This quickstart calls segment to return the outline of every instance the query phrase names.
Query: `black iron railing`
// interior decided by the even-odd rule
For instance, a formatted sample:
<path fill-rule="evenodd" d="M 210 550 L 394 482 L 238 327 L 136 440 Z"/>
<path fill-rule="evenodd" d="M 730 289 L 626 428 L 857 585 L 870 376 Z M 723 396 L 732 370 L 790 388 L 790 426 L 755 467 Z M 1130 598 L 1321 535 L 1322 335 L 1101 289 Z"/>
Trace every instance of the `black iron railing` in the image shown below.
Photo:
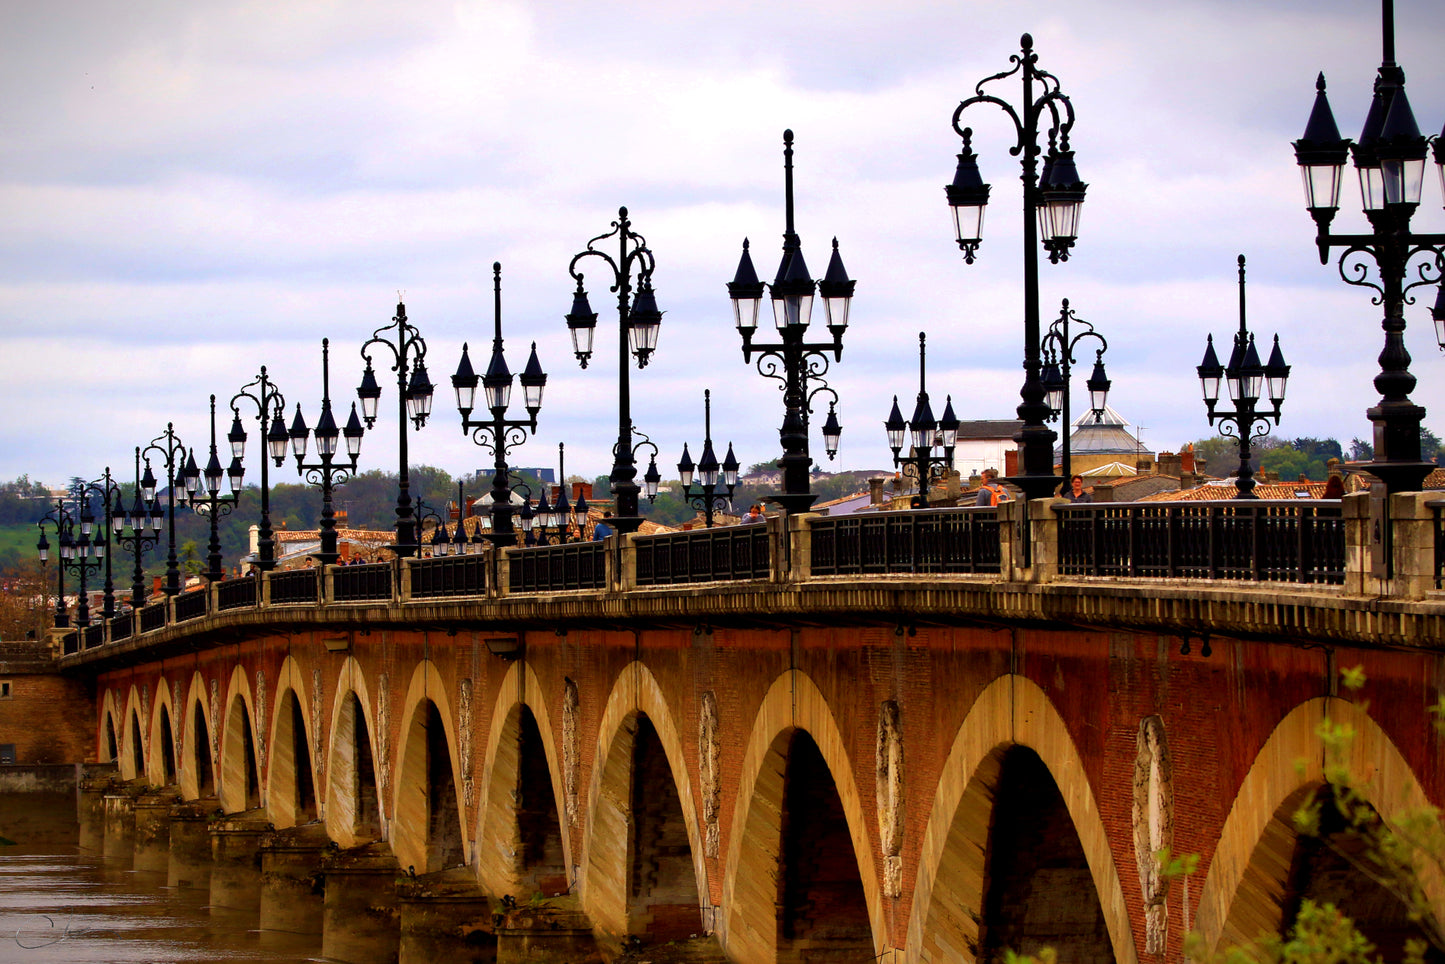
<path fill-rule="evenodd" d="M 1060 572 L 1066 575 L 1219 579 L 1308 583 L 1343 583 L 1345 567 L 1345 529 L 1340 502 L 1235 500 L 1216 502 L 1152 503 L 1076 505 L 1059 508 Z"/>
<path fill-rule="evenodd" d="M 959 508 L 870 513 L 812 520 L 811 529 L 811 571 L 812 575 L 935 573 L 998 573 L 1001 565 L 999 510 L 992 507 Z"/>
<path fill-rule="evenodd" d="M 333 597 L 336 602 L 391 600 L 393 593 L 392 564 L 388 562 L 362 565 L 340 566 L 331 569 Z"/>
<path fill-rule="evenodd" d="M 487 586 L 487 557 L 478 555 L 465 555 L 419 560 L 410 564 L 411 582 L 411 597 L 416 598 L 426 598 L 485 595 Z"/>
<path fill-rule="evenodd" d="M 104 642 L 104 624 L 98 622 L 85 627 L 81 631 L 81 637 L 83 648 L 89 649 L 101 646 Z"/>
<path fill-rule="evenodd" d="M 70 655 L 80 652 L 80 633 L 77 631 L 72 631 L 62 636 L 62 651 L 64 655 Z"/>
<path fill-rule="evenodd" d="M 269 577 L 270 591 L 270 600 L 271 605 L 288 604 L 317 604 L 319 600 L 318 585 L 318 569 L 311 568 L 270 573 Z"/>
<path fill-rule="evenodd" d="M 257 606 L 259 597 L 257 576 L 245 576 L 240 578 L 225 580 L 217 584 L 217 607 L 219 611 Z"/>
<path fill-rule="evenodd" d="M 531 547 L 512 551 L 508 554 L 510 591 L 524 593 L 605 588 L 606 579 L 605 562 L 605 545 L 601 542 Z"/>
<path fill-rule="evenodd" d="M 1434 585 L 1437 590 L 1445 587 L 1445 562 L 1445 501 L 1434 501 L 1427 504 L 1434 514 L 1434 530 L 1433 534 L 1434 546 Z"/>
<path fill-rule="evenodd" d="M 154 631 L 163 628 L 167 621 L 167 604 L 163 601 L 142 607 L 140 617 L 140 629 L 142 633 Z"/>
<path fill-rule="evenodd" d="M 114 617 L 110 622 L 110 638 L 113 643 L 132 637 L 134 629 L 134 618 L 130 613 Z"/>
<path fill-rule="evenodd" d="M 768 579 L 770 575 L 769 540 L 767 526 L 760 524 L 749 524 L 635 538 L 637 584 L 643 586 L 680 584 L 710 581 Z"/>
<path fill-rule="evenodd" d="M 200 617 L 206 615 L 208 608 L 208 590 L 202 589 L 182 593 L 175 597 L 175 618 L 178 622 Z"/>

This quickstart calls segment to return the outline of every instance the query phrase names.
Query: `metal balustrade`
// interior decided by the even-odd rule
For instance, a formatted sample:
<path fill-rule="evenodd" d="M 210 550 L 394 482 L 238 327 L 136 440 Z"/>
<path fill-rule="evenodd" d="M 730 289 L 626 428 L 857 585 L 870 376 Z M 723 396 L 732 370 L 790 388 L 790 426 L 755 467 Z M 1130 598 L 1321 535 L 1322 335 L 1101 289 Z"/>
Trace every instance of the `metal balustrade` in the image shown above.
<path fill-rule="evenodd" d="M 331 569 L 333 600 L 337 602 L 356 601 L 391 601 L 393 594 L 393 565 L 388 562 L 362 565 L 338 566 Z"/>
<path fill-rule="evenodd" d="M 217 611 L 225 611 L 233 609 L 255 607 L 259 598 L 259 591 L 258 577 L 254 575 L 220 581 L 217 585 Z"/>
<path fill-rule="evenodd" d="M 81 642 L 84 649 L 90 649 L 103 645 L 105 636 L 103 623 L 97 622 L 81 629 Z"/>
<path fill-rule="evenodd" d="M 1340 584 L 1345 576 L 1345 529 L 1340 502 L 1232 500 L 1220 502 L 1151 503 L 1076 505 L 1059 508 L 1059 571 L 1066 575 L 1179 578 Z"/>
<path fill-rule="evenodd" d="M 269 573 L 268 580 L 270 588 L 270 600 L 271 605 L 296 604 L 317 604 L 319 600 L 319 590 L 318 569 L 312 568 Z"/>
<path fill-rule="evenodd" d="M 164 628 L 167 621 L 167 604 L 163 601 L 143 607 L 140 612 L 140 632 L 145 633 Z"/>
<path fill-rule="evenodd" d="M 819 575 L 958 573 L 999 574 L 1001 563 L 999 511 L 993 507 L 959 508 L 870 513 L 812 520 L 811 531 L 812 574 Z"/>
<path fill-rule="evenodd" d="M 71 655 L 80 652 L 80 635 L 78 631 L 72 631 L 65 634 L 62 638 L 62 653 L 65 655 Z"/>
<path fill-rule="evenodd" d="M 205 616 L 208 610 L 208 592 L 205 588 L 182 593 L 175 597 L 175 618 L 177 622 Z"/>
<path fill-rule="evenodd" d="M 636 559 L 636 581 L 639 586 L 668 585 L 712 581 L 768 579 L 771 574 L 768 531 L 766 525 L 750 524 L 639 537 L 633 543 Z"/>
<path fill-rule="evenodd" d="M 131 637 L 134 630 L 134 614 L 127 614 L 114 617 L 110 622 L 110 642 L 117 642 Z"/>
<path fill-rule="evenodd" d="M 488 556 L 464 555 L 451 557 L 438 557 L 414 561 L 409 566 L 411 577 L 411 597 L 416 598 L 431 598 L 486 595 Z"/>
<path fill-rule="evenodd" d="M 508 554 L 510 591 L 516 593 L 603 589 L 606 583 L 606 546 L 595 542 L 531 547 L 514 550 Z"/>

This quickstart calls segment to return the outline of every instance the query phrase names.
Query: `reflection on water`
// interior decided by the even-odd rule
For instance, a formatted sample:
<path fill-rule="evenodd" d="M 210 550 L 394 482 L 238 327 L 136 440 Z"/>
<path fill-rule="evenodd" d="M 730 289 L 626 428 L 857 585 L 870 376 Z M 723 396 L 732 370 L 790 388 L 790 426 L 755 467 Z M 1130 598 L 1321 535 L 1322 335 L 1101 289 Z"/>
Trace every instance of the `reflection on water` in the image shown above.
<path fill-rule="evenodd" d="M 166 887 L 164 877 L 120 869 L 97 855 L 30 851 L 0 846 L 0 961 L 22 964 L 102 964 L 181 962 L 297 962 L 322 960 L 318 937 L 258 932 L 256 915 L 212 914 L 207 905 L 208 891 Z"/>

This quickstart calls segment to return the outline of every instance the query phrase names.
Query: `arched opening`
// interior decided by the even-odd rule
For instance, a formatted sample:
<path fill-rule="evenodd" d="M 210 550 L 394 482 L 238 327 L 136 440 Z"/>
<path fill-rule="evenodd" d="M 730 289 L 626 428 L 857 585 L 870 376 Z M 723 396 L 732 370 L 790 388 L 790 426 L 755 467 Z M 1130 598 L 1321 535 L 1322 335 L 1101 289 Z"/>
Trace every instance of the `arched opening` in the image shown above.
<path fill-rule="evenodd" d="M 1015 745 L 993 754 L 997 767 L 984 863 L 983 892 L 977 961 L 1002 961 L 1009 950 L 1031 955 L 1046 947 L 1055 948 L 1060 959 L 1081 964 L 1113 964 L 1115 959 L 1104 915 L 1080 839 L 1056 782 L 1037 753 L 1027 747 Z"/>
<path fill-rule="evenodd" d="M 831 772 L 816 742 L 805 730 L 796 729 L 779 737 L 774 747 L 785 756 L 777 881 L 777 962 L 787 964 L 826 960 L 873 960 L 874 950 L 868 907 L 842 801 Z"/>
<path fill-rule="evenodd" d="M 215 795 L 215 782 L 209 730 L 202 705 L 197 701 L 193 708 L 193 729 L 189 739 L 195 764 L 198 797 L 210 797 Z"/>
<path fill-rule="evenodd" d="M 479 877 L 488 887 L 521 899 L 536 894 L 555 896 L 568 892 L 569 884 L 558 805 L 541 730 L 530 706 L 516 703 L 506 714 L 488 773 L 487 791 L 479 823 Z"/>
<path fill-rule="evenodd" d="M 112 715 L 107 712 L 104 718 L 103 758 L 102 762 L 113 762 L 118 761 L 119 755 L 117 735 Z"/>
<path fill-rule="evenodd" d="M 329 768 L 328 826 L 334 836 L 345 846 L 355 846 L 378 839 L 381 835 L 381 822 L 375 769 L 368 726 L 359 696 L 354 691 L 347 694 L 337 716 L 333 734 L 334 746 L 333 762 Z"/>
<path fill-rule="evenodd" d="M 270 814 L 277 827 L 287 827 L 314 821 L 319 817 L 305 720 L 295 691 L 288 688 L 282 696 L 276 719 L 273 741 L 273 755 L 268 773 L 270 782 L 267 800 Z"/>
<path fill-rule="evenodd" d="M 146 776 L 141 728 L 138 714 L 132 711 L 131 720 L 131 744 L 132 766 L 135 778 L 142 778 Z"/>
<path fill-rule="evenodd" d="M 258 809 L 261 805 L 259 774 L 253 728 L 248 708 L 243 698 L 237 696 L 232 700 L 225 726 L 221 760 L 222 766 L 221 792 L 223 808 L 229 812 Z"/>
<path fill-rule="evenodd" d="M 161 759 L 164 785 L 173 785 L 177 783 L 177 769 L 173 736 L 168 708 L 163 705 L 160 709 L 160 739 Z"/>
<path fill-rule="evenodd" d="M 456 785 L 447 736 L 442 717 L 435 703 L 426 698 L 418 707 L 406 736 L 403 767 L 400 777 L 400 803 L 397 814 L 404 830 L 408 827 L 424 828 L 425 840 L 413 838 L 410 842 L 426 865 L 413 868 L 417 874 L 432 873 L 466 864 L 466 858 L 461 827 Z"/>

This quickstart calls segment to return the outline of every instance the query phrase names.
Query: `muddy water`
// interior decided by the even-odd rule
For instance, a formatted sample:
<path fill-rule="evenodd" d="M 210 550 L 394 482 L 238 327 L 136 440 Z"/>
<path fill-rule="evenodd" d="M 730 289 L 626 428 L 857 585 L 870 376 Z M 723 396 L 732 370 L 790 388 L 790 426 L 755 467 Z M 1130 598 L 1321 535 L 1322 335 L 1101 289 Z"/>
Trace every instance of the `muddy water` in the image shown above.
<path fill-rule="evenodd" d="M 256 915 L 226 915 L 209 911 L 206 891 L 166 888 L 164 877 L 118 869 L 99 856 L 78 853 L 75 848 L 23 848 L 0 846 L 0 962 L 7 964 L 105 964 L 181 962 L 297 962 L 321 960 L 319 938 L 258 932 Z"/>

